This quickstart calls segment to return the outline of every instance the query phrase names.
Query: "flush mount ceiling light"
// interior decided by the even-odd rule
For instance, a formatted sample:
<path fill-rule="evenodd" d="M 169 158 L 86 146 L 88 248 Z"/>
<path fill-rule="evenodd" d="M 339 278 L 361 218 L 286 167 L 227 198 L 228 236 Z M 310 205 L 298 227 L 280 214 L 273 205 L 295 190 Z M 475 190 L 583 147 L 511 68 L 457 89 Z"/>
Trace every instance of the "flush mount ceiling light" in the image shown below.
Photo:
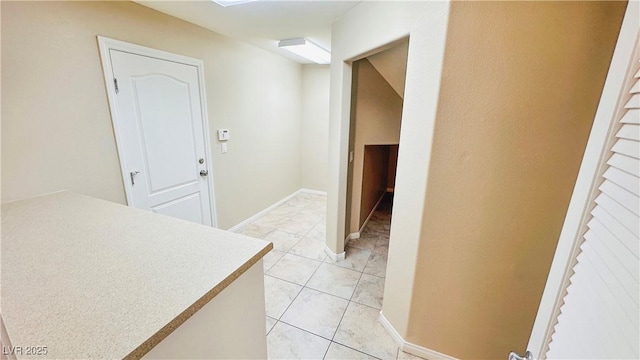
<path fill-rule="evenodd" d="M 300 56 L 318 64 L 329 64 L 331 60 L 330 52 L 316 44 L 304 38 L 296 38 L 292 39 L 282 40 L 278 42 L 278 47 Z"/>
<path fill-rule="evenodd" d="M 211 0 L 214 2 L 223 7 L 225 7 L 243 4 L 246 3 L 257 1 L 258 0 Z"/>

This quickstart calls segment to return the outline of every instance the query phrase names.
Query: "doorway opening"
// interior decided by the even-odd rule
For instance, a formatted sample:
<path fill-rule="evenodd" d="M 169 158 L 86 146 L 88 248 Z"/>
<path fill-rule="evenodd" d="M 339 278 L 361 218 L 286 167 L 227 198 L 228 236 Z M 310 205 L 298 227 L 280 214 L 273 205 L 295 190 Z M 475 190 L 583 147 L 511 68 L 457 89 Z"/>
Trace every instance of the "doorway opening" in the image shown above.
<path fill-rule="evenodd" d="M 387 255 L 391 237 L 390 233 L 398 153 L 401 146 L 400 135 L 409 38 L 384 47 L 379 51 L 352 63 L 352 84 L 346 207 L 344 236 L 345 235 L 345 257 L 354 256 L 362 250 L 372 251 L 364 273 L 384 278 L 386 274 Z"/>

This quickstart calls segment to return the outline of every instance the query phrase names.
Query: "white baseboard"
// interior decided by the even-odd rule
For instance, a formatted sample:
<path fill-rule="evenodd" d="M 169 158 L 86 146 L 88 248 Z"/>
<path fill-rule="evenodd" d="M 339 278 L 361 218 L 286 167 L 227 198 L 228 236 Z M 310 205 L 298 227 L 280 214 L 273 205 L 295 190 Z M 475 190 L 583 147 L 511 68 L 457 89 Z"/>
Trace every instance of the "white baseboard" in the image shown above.
<path fill-rule="evenodd" d="M 311 194 L 322 195 L 326 196 L 328 192 L 324 191 L 310 189 L 302 188 L 296 193 L 307 193 Z"/>
<path fill-rule="evenodd" d="M 385 194 L 383 194 L 378 200 L 370 213 L 363 224 L 359 231 L 348 234 L 346 238 L 345 239 L 344 246 L 346 247 L 348 244 L 350 240 L 357 239 L 361 237 L 361 234 L 368 223 L 380 204 L 383 199 Z"/>
<path fill-rule="evenodd" d="M 434 360 L 458 360 L 451 356 L 405 341 L 402 337 L 385 317 L 381 310 L 379 318 L 380 323 L 398 345 L 402 351 L 425 359 Z"/>
<path fill-rule="evenodd" d="M 402 351 L 417 356 L 427 359 L 432 360 L 457 360 L 457 358 L 438 352 L 434 350 L 423 347 L 409 342 L 405 342 L 402 348 Z"/>
<path fill-rule="evenodd" d="M 350 241 L 351 240 L 360 238 L 360 232 L 356 232 L 348 234 L 346 238 L 345 239 L 344 246 L 346 247 Z"/>
<path fill-rule="evenodd" d="M 402 337 L 395 329 L 386 318 L 380 310 L 379 321 L 384 328 L 389 334 L 399 347 L 402 348 L 404 343 L 404 339 Z"/>
<path fill-rule="evenodd" d="M 301 193 L 307 193 L 321 195 L 326 195 L 327 193 L 322 191 L 306 189 L 300 189 L 280 200 L 273 204 L 250 217 L 235 225 L 226 231 L 235 232 L 239 231 L 245 226 L 263 216 L 267 213 L 273 210 L 291 199 L 297 195 Z"/>
<path fill-rule="evenodd" d="M 346 254 L 344 251 L 340 253 L 337 254 L 333 252 L 330 248 L 326 246 L 326 243 L 325 246 L 324 250 L 325 252 L 333 262 L 335 262 L 340 261 L 345 259 Z"/>
<path fill-rule="evenodd" d="M 364 229 L 367 225 L 371 218 L 374 214 L 384 197 L 386 193 L 385 191 L 380 197 L 366 219 L 361 227 L 357 233 L 358 233 L 358 238 Z"/>

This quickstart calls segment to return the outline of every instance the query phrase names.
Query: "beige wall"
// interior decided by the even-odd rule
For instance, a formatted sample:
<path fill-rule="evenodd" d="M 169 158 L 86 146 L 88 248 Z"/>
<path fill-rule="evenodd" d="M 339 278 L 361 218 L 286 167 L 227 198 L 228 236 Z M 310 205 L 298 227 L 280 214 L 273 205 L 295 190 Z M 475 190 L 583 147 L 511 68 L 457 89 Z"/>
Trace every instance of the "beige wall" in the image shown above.
<path fill-rule="evenodd" d="M 358 232 L 371 211 L 372 207 L 363 208 L 362 204 L 375 204 L 380 196 L 375 197 L 375 192 L 363 191 L 363 183 L 367 184 L 367 189 L 377 188 L 378 179 L 368 177 L 363 171 L 365 145 L 397 144 L 399 142 L 402 113 L 402 100 L 391 86 L 372 65 L 367 59 L 363 59 L 353 65 L 358 66 L 357 77 L 357 89 L 354 93 L 355 112 L 353 119 L 355 123 L 355 135 L 352 148 L 354 152 L 353 171 L 353 179 L 351 183 L 351 198 L 350 233 Z"/>
<path fill-rule="evenodd" d="M 386 284 L 382 314 L 406 341 L 454 356 L 466 358 L 506 358 L 505 343 L 510 342 L 509 348 L 524 351 L 523 334 L 530 330 L 545 276 L 537 264 L 549 261 L 578 166 L 569 162 L 579 161 L 611 51 L 624 6 L 616 3 L 570 2 L 469 2 L 362 2 L 334 23 L 333 30 L 331 78 L 329 215 L 327 222 L 327 246 L 335 252 L 342 252 L 347 189 L 350 98 L 352 68 L 347 61 L 363 57 L 379 48 L 408 35 L 410 39 L 406 82 Z M 449 18 L 450 7 L 476 7 Z M 448 43 L 447 72 L 443 74 L 444 44 Z M 520 284 L 537 289 L 537 297 L 528 290 L 518 292 Z M 506 12 L 507 7 L 517 8 L 513 14 Z M 523 256 L 530 251 L 536 259 Z M 558 170 L 565 180 L 549 169 Z M 533 173 L 527 165 L 543 173 Z M 540 245 L 552 250 L 537 250 Z"/>
<path fill-rule="evenodd" d="M 510 350 L 524 351 L 526 347 L 606 75 L 626 3 L 604 2 L 452 2 L 446 50 L 429 175 L 409 326 L 406 336 L 407 341 L 460 358 L 481 358 L 504 359 Z"/>
<path fill-rule="evenodd" d="M 329 91 L 330 70 L 328 65 L 302 65 L 302 119 L 300 140 L 301 144 L 301 187 L 314 190 L 326 191 L 328 176 L 328 159 Z"/>
<path fill-rule="evenodd" d="M 131 2 L 2 2 L 2 202 L 64 189 L 122 203 L 125 199 L 96 39 L 100 35 L 197 58 L 204 60 L 213 157 L 213 167 L 219 227 L 227 228 L 243 220 L 300 188 L 300 163 L 301 65 Z M 229 153 L 221 155 L 215 132 L 219 128 L 230 128 Z"/>
<path fill-rule="evenodd" d="M 408 50 L 408 39 L 405 40 L 390 48 L 367 57 L 373 66 L 392 87 L 402 99 L 404 95 L 404 89 L 406 78 L 406 69 Z"/>
<path fill-rule="evenodd" d="M 406 336 L 410 315 L 410 311 L 424 205 L 424 199 L 440 80 L 450 2 L 440 1 L 383 1 L 365 1 L 355 7 L 335 22 L 332 27 L 332 54 L 330 96 L 328 213 L 327 222 L 327 247 L 337 254 L 344 251 L 344 230 L 347 225 L 348 159 L 350 130 L 352 74 L 356 74 L 349 62 L 365 57 L 409 37 L 409 44 L 400 141 L 402 145 L 399 150 L 389 255 L 383 309 L 384 315 L 401 336 Z"/>

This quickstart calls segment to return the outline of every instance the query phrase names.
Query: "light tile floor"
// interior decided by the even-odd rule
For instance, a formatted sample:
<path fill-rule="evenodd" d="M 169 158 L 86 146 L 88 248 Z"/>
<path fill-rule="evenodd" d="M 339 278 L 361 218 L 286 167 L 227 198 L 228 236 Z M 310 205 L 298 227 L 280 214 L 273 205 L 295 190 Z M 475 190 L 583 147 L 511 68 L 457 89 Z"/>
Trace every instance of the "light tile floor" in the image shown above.
<path fill-rule="evenodd" d="M 239 233 L 273 242 L 275 248 L 264 257 L 266 314 L 268 355 L 272 359 L 420 359 L 401 351 L 378 321 L 379 313 L 382 306 L 389 240 L 389 233 L 391 218 L 391 196 L 386 197 L 366 227 L 360 239 L 351 240 L 346 249 L 346 259 L 333 264 L 324 251 L 325 245 L 326 197 L 321 195 L 301 193 L 240 230 Z"/>

